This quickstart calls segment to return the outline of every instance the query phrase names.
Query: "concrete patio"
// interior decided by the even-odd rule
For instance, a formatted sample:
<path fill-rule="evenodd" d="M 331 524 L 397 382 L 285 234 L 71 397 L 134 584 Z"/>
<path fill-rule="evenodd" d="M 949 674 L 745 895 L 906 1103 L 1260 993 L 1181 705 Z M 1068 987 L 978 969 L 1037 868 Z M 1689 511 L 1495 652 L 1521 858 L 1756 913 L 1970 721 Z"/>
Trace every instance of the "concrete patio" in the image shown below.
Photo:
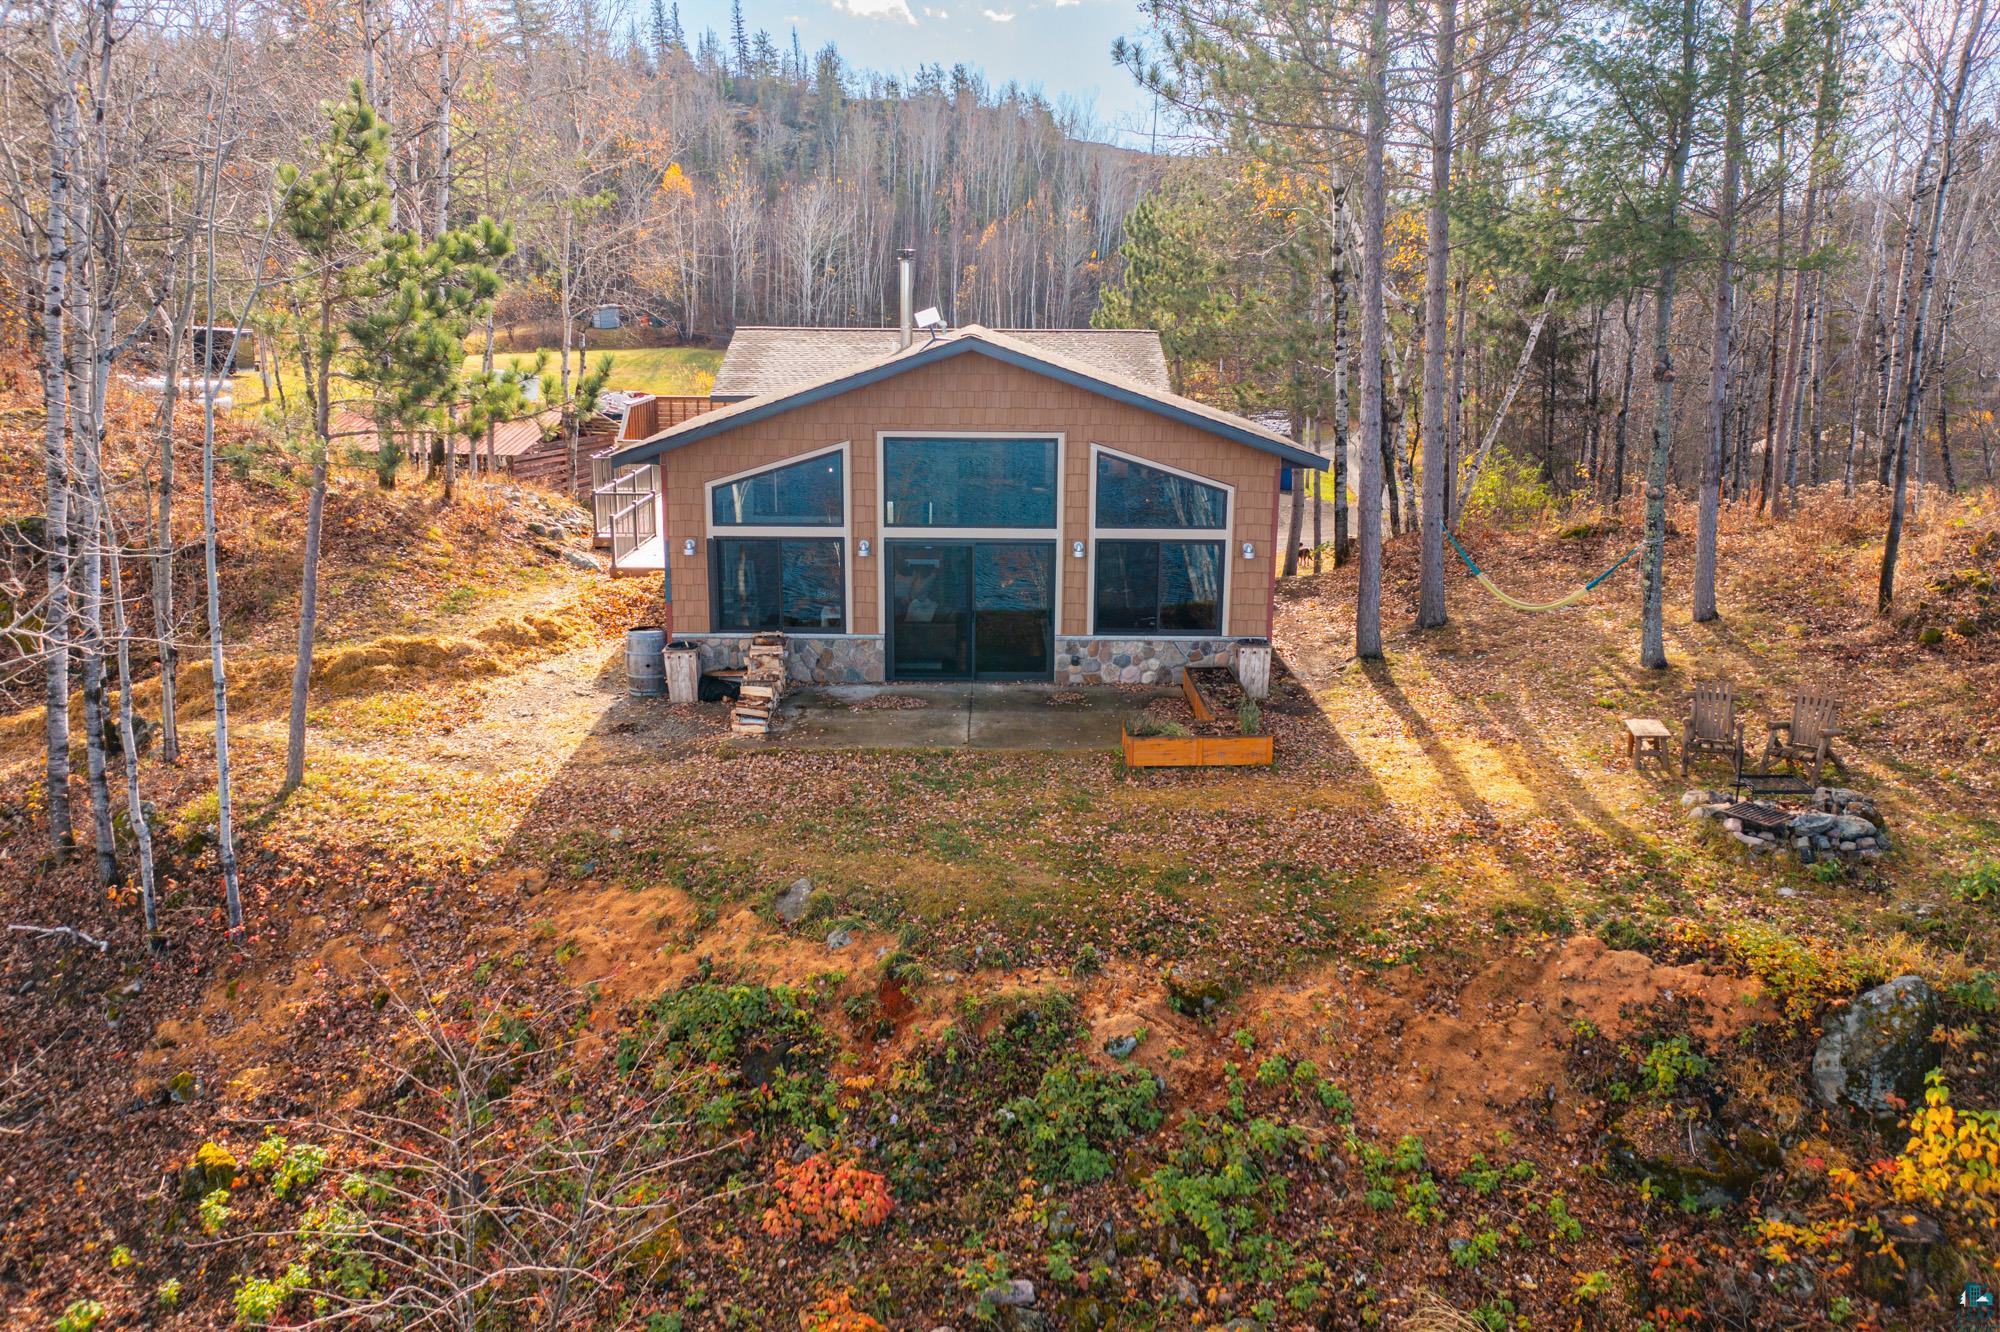
<path fill-rule="evenodd" d="M 803 749 L 899 749 L 961 747 L 974 749 L 1056 751 L 1118 749 L 1123 720 L 1155 697 L 1179 696 L 1177 687 L 1063 687 L 1037 683 L 897 684 L 817 686 L 798 689 L 785 698 L 769 742 L 777 747 Z M 889 699 L 919 700 L 923 706 L 891 705 Z"/>

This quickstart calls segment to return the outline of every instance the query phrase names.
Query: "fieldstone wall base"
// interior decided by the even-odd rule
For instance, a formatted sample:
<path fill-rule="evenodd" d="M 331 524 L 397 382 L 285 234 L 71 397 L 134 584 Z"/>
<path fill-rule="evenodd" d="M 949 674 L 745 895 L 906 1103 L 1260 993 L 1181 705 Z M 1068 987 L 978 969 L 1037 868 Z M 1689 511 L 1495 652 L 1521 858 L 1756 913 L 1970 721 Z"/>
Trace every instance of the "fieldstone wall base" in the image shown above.
<path fill-rule="evenodd" d="M 1182 667 L 1233 667 L 1239 645 L 1263 645 L 1265 640 L 1165 639 L 1139 639 L 1092 637 L 1059 637 L 1056 642 L 1055 681 L 1063 685 L 1108 684 L 1172 684 Z"/>
<path fill-rule="evenodd" d="M 884 642 L 878 638 L 832 638 L 799 636 L 786 639 L 787 676 L 791 681 L 816 684 L 879 683 L 885 679 Z M 702 672 L 742 667 L 750 637 L 708 636 L 691 640 L 699 653 Z"/>

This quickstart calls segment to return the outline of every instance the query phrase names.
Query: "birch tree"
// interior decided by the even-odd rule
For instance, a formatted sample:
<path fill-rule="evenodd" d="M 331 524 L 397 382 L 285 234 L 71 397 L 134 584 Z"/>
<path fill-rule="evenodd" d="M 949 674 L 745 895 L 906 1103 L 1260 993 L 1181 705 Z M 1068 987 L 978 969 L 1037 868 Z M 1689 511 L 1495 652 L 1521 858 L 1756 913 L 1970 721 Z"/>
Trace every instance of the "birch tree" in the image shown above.
<path fill-rule="evenodd" d="M 1940 239 L 1957 162 L 1958 137 L 1968 89 L 1977 75 L 1983 77 L 1993 55 L 1993 25 L 1986 0 L 1947 0 L 1941 7 L 1913 12 L 1911 25 L 1923 78 L 1932 93 L 1934 115 L 1938 126 L 1935 177 L 1922 222 L 1924 259 L 1918 286 L 1903 393 L 1895 426 L 1892 502 L 1878 586 L 1878 612 L 1886 615 L 1892 607 L 1907 493 L 1912 436 L 1918 430 L 1924 380 L 1924 335 L 1937 276 Z M 1911 211 L 1913 233 L 1933 153 L 1929 148 L 1918 165 Z"/>

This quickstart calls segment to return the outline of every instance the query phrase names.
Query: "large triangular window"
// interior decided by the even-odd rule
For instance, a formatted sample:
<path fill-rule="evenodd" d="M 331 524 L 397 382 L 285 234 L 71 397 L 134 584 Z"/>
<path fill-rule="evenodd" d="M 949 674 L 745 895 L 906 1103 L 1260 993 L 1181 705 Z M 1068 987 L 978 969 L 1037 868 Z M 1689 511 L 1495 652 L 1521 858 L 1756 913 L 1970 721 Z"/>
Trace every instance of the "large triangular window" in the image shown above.
<path fill-rule="evenodd" d="M 835 451 L 713 485 L 711 489 L 712 522 L 715 527 L 760 527 L 779 528 L 843 526 L 843 452 Z"/>
<path fill-rule="evenodd" d="M 1228 493 L 1225 489 L 1108 452 L 1097 453 L 1095 526 L 1102 530 L 1131 530 L 1220 531 L 1227 527 Z"/>

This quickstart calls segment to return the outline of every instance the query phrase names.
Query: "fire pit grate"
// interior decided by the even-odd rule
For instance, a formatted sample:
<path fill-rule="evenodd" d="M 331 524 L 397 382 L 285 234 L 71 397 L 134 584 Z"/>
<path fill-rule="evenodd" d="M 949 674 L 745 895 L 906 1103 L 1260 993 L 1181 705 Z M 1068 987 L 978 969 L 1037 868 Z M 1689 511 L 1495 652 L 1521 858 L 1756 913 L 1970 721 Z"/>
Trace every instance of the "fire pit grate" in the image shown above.
<path fill-rule="evenodd" d="M 1785 811 L 1767 803 L 1752 801 L 1742 801 L 1730 805 L 1721 811 L 1721 818 L 1737 820 L 1744 831 L 1776 838 L 1786 827 L 1791 816 Z"/>

